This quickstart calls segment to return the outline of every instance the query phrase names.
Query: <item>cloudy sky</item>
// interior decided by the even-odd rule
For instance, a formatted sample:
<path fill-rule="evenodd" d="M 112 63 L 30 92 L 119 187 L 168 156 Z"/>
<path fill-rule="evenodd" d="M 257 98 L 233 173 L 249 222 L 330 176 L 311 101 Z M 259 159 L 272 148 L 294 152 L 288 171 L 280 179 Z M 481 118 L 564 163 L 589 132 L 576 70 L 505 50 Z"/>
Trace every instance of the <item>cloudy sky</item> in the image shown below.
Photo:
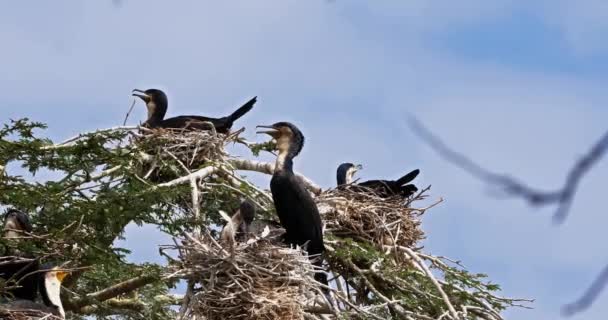
<path fill-rule="evenodd" d="M 252 126 L 286 120 L 298 124 L 308 139 L 302 155 L 297 159 L 296 168 L 327 188 L 334 185 L 335 167 L 346 160 L 365 164 L 362 178 L 396 177 L 414 168 L 422 169 L 419 185 L 432 185 L 433 200 L 443 196 L 446 202 L 424 217 L 427 251 L 460 259 L 473 271 L 486 273 L 503 286 L 505 295 L 537 299 L 534 310 L 514 310 L 507 313 L 510 319 L 557 320 L 560 306 L 577 298 L 608 261 L 605 230 L 608 219 L 602 210 L 608 163 L 601 163 L 583 182 L 568 221 L 558 228 L 550 223 L 551 208 L 537 210 L 517 200 L 497 198 L 486 186 L 445 162 L 413 135 L 406 122 L 414 114 L 452 146 L 497 171 L 512 174 L 540 188 L 550 189 L 562 183 L 567 168 L 606 130 L 608 66 L 608 2 L 598 0 L 462 1 L 406 0 L 382 1 L 361 0 L 191 1 L 15 1 L 3 3 L 0 12 L 0 121 L 26 116 L 49 124 L 49 135 L 58 140 L 79 132 L 121 124 L 131 102 L 130 89 L 156 87 L 166 90 L 170 99 L 170 114 L 224 115 L 254 95 L 260 96 L 255 109 L 237 124 L 247 127 L 246 137 L 256 140 Z M 151 227 L 142 232 L 129 231 L 126 245 L 134 249 L 133 261 L 153 260 L 156 250 L 148 244 L 159 239 Z M 593 309 L 572 319 L 591 320 L 606 318 L 608 293 L 604 293 Z M 145 117 L 144 107 L 139 103 L 130 122 L 134 124 Z M 262 184 L 268 183 L 268 177 L 255 177 Z"/>

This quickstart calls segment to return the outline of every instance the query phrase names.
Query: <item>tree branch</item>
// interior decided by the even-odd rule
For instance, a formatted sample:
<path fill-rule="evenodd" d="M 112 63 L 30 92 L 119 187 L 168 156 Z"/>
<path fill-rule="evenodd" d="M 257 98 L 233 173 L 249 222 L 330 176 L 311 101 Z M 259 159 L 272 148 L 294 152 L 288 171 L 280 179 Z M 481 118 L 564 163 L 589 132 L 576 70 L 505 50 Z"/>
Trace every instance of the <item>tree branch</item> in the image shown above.
<path fill-rule="evenodd" d="M 440 138 L 435 135 L 421 123 L 417 119 L 412 118 L 409 123 L 415 133 L 442 157 L 449 162 L 459 167 L 475 177 L 489 184 L 493 184 L 499 186 L 507 193 L 513 196 L 525 199 L 530 205 L 541 206 L 553 204 L 559 205 L 553 217 L 555 223 L 562 223 L 566 218 L 576 191 L 580 182 L 584 176 L 602 157 L 608 147 L 608 132 L 606 132 L 594 146 L 580 159 L 575 164 L 568 173 L 565 183 L 560 189 L 552 191 L 541 191 L 533 188 L 507 175 L 503 175 L 495 173 L 482 167 L 469 158 L 462 154 L 449 148 Z"/>
<path fill-rule="evenodd" d="M 271 163 L 261 162 L 252 160 L 240 159 L 232 159 L 228 162 L 238 170 L 254 171 L 271 175 L 274 174 L 275 169 L 275 165 Z M 299 173 L 295 173 L 301 180 L 305 184 L 306 188 L 316 195 L 320 194 L 322 191 L 322 189 L 312 181 L 303 175 Z"/>
<path fill-rule="evenodd" d="M 587 290 L 583 296 L 576 301 L 567 305 L 562 308 L 562 314 L 566 316 L 572 316 L 585 310 L 589 308 L 605 288 L 608 283 L 608 266 L 606 266 L 592 284 Z"/>
<path fill-rule="evenodd" d="M 137 289 L 158 280 L 158 277 L 149 275 L 145 275 L 130 279 L 107 288 L 93 293 L 88 294 L 84 297 L 66 303 L 65 310 L 78 311 L 84 307 L 108 300 Z"/>

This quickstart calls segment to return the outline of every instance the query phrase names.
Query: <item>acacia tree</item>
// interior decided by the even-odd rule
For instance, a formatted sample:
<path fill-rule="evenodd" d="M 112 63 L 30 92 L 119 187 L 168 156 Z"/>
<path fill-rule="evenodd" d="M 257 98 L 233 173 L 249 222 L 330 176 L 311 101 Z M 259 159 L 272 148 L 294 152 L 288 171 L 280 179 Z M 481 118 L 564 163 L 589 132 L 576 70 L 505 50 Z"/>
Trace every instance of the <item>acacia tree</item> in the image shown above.
<path fill-rule="evenodd" d="M 328 319 L 502 319 L 500 312 L 523 301 L 496 296 L 499 286 L 488 281 L 485 275 L 470 273 L 456 261 L 424 253 L 417 245 L 423 237 L 419 217 L 441 200 L 417 208 L 427 196 L 428 187 L 404 203 L 400 198 L 381 199 L 371 193 L 363 194 L 346 189 L 324 191 L 304 176 L 299 176 L 316 198 L 326 225 L 327 269 L 331 275 L 329 288 L 312 281 L 312 267 L 299 248 L 286 248 L 261 236 L 254 241 L 229 247 L 218 242 L 217 228 L 227 222 L 225 212 L 234 212 L 243 198 L 255 202 L 260 217 L 275 219 L 274 207 L 269 192 L 250 182 L 238 172 L 246 170 L 273 174 L 274 164 L 233 157 L 225 151 L 226 144 L 239 142 L 251 149 L 253 156 L 274 148 L 272 144 L 251 144 L 240 137 L 241 130 L 228 135 L 219 134 L 212 130 L 186 133 L 131 127 L 120 127 L 84 133 L 60 143 L 43 137 L 45 125 L 23 119 L 4 124 L 0 132 L 0 205 L 13 207 L 31 213 L 35 232 L 16 244 L 2 240 L 4 245 L 13 246 L 46 262 L 67 263 L 72 272 L 64 284 L 62 301 L 70 319 L 222 319 L 229 317 L 244 319 Z M 114 245 L 124 234 L 125 227 L 131 223 L 156 225 L 163 232 L 174 238 L 174 242 L 160 248 L 159 254 L 167 259 L 166 265 L 127 263 L 128 250 Z M 188 290 L 180 295 L 169 294 L 179 280 L 187 280 Z M 35 175 L 42 171 L 52 172 L 55 179 L 41 180 Z M 25 177 L 14 174 L 18 165 L 33 175 Z M 321 292 L 330 292 L 327 300 Z"/>

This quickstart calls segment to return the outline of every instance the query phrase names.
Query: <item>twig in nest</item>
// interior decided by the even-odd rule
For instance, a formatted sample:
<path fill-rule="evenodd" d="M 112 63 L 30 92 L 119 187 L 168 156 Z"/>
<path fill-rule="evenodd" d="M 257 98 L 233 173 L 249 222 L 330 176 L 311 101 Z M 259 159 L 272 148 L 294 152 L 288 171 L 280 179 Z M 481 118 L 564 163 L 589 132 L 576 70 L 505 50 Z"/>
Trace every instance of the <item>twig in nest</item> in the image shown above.
<path fill-rule="evenodd" d="M 133 101 L 130 107 L 130 108 L 126 114 L 125 118 L 123 122 L 123 126 L 126 126 L 127 121 L 133 109 L 136 102 L 136 101 L 134 98 Z"/>

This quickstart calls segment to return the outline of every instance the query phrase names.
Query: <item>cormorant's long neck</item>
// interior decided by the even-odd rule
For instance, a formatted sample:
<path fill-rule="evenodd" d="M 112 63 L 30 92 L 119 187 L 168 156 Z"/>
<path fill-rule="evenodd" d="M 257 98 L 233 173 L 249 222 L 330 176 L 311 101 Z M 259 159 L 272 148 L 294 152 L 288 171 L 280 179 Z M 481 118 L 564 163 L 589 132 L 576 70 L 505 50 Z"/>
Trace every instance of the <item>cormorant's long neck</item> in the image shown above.
<path fill-rule="evenodd" d="M 281 171 L 292 172 L 293 174 L 293 156 L 291 156 L 289 152 L 283 152 L 278 155 L 275 167 L 275 171 Z"/>
<path fill-rule="evenodd" d="M 337 175 L 337 185 L 340 186 L 348 183 L 346 178 L 346 174 L 342 174 L 340 171 Z"/>
<path fill-rule="evenodd" d="M 161 105 L 151 101 L 151 102 L 148 103 L 148 118 L 146 122 L 151 125 L 154 125 L 160 123 L 164 118 L 167 110 L 167 106 L 165 105 Z"/>
<path fill-rule="evenodd" d="M 288 150 L 280 152 L 277 158 L 275 167 L 275 171 L 282 171 L 289 172 L 293 173 L 293 159 L 295 158 L 296 154 L 296 149 L 294 146 L 290 146 Z"/>

